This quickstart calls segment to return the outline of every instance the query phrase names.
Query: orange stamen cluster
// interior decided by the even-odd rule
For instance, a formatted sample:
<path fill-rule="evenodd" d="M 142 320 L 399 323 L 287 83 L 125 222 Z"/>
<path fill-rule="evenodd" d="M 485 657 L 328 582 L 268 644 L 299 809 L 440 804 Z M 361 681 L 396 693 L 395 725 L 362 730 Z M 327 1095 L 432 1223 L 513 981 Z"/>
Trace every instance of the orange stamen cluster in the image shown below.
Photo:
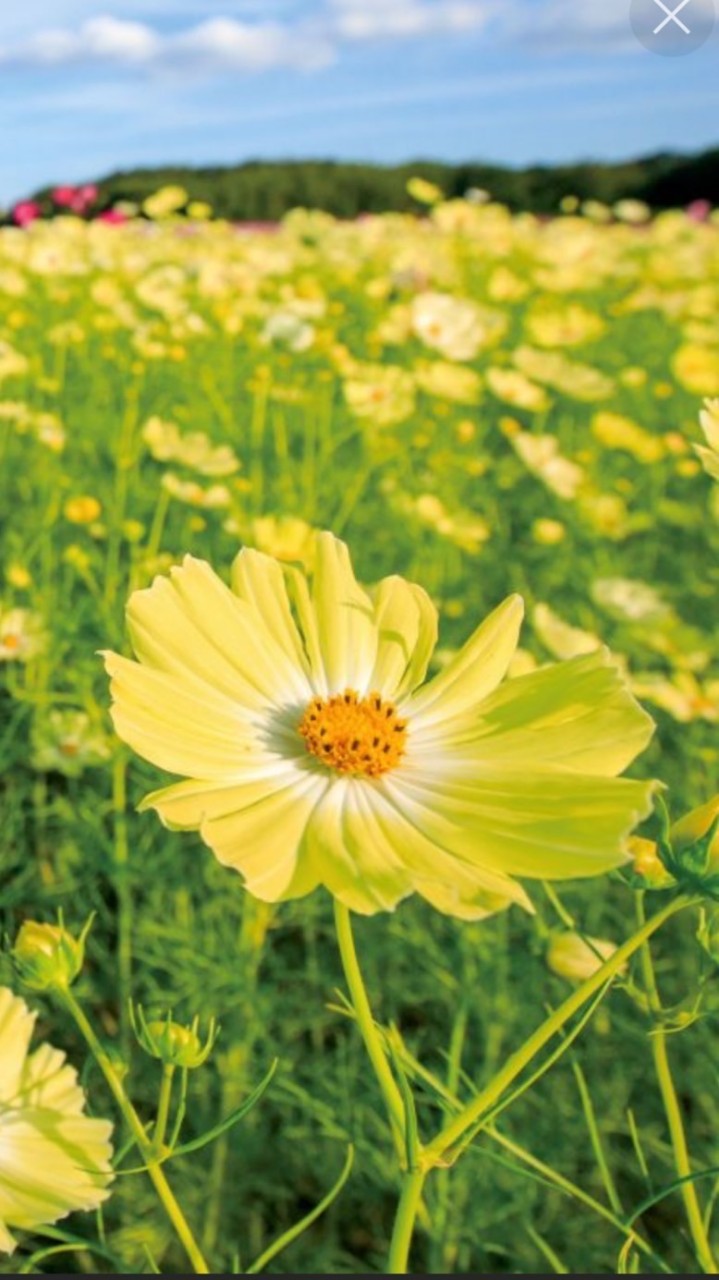
<path fill-rule="evenodd" d="M 400 718 L 394 705 L 375 692 L 361 699 L 355 691 L 349 689 L 328 698 L 315 697 L 308 706 L 298 726 L 298 731 L 304 739 L 308 750 L 323 763 L 341 773 L 377 777 L 396 767 L 401 759 L 405 749 L 407 733 L 406 722 Z"/>

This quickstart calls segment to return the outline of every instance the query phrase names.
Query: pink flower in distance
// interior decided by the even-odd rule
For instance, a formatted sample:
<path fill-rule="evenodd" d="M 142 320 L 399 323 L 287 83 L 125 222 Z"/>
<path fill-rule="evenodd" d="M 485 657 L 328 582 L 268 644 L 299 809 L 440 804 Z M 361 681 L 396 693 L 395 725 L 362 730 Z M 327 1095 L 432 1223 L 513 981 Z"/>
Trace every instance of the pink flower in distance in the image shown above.
<path fill-rule="evenodd" d="M 64 208 L 72 208 L 77 198 L 78 192 L 74 186 L 66 185 L 62 185 L 54 188 L 51 193 L 53 202 L 57 207 Z"/>
<path fill-rule="evenodd" d="M 30 200 L 24 200 L 16 203 L 12 210 L 12 215 L 13 219 L 18 226 L 24 227 L 29 225 L 41 216 L 41 210 L 40 206 L 36 201 Z"/>
<path fill-rule="evenodd" d="M 688 217 L 697 222 L 706 222 L 711 214 L 712 208 L 711 202 L 705 199 L 698 199 L 693 201 L 687 206 L 686 211 Z"/>
<path fill-rule="evenodd" d="M 120 225 L 125 223 L 129 220 L 126 214 L 119 210 L 111 208 L 99 213 L 96 220 L 113 225 Z"/>

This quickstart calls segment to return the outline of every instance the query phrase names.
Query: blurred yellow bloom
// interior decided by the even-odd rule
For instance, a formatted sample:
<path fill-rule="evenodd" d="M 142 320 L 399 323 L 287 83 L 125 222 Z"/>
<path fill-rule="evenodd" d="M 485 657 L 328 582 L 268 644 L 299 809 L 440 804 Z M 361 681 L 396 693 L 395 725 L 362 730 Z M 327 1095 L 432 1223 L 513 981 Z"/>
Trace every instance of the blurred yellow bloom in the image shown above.
<path fill-rule="evenodd" d="M 27 662 L 46 647 L 47 638 L 42 620 L 38 614 L 30 610 L 22 608 L 4 608 L 0 603 L 0 663 L 7 661 Z"/>
<path fill-rule="evenodd" d="M 211 204 L 204 201 L 194 200 L 187 205 L 187 214 L 189 218 L 200 221 L 209 220 L 212 216 L 213 210 Z"/>
<path fill-rule="evenodd" d="M 176 213 L 188 203 L 188 195 L 185 189 L 178 185 L 168 185 L 161 188 L 143 201 L 141 210 L 151 219 L 161 219 Z"/>
<path fill-rule="evenodd" d="M 428 291 L 417 295 L 411 306 L 411 326 L 416 336 L 428 346 L 437 350 L 448 360 L 473 360 L 481 349 L 500 339 L 506 328 L 506 320 L 502 312 L 485 307 L 481 307 L 470 299 L 457 297 L 444 293 Z"/>
<path fill-rule="evenodd" d="M 573 303 L 560 307 L 537 306 L 528 312 L 525 322 L 531 340 L 542 346 L 550 347 L 580 344 L 597 338 L 605 331 L 606 325 L 603 319 L 596 313 L 577 303 Z"/>
<path fill-rule="evenodd" d="M 418 202 L 425 205 L 432 205 L 443 199 L 443 192 L 437 185 L 429 181 L 418 176 L 414 176 L 409 179 L 406 184 L 406 189 L 410 196 Z"/>
<path fill-rule="evenodd" d="M 198 830 L 220 861 L 242 872 L 248 891 L 267 902 L 304 896 L 321 883 L 351 909 L 365 914 L 392 908 L 413 890 L 448 914 L 474 920 L 514 902 L 531 907 L 517 877 L 561 879 L 595 875 L 625 861 L 624 839 L 650 808 L 653 784 L 617 777 L 647 743 L 653 724 L 627 691 L 605 649 L 501 684 L 516 647 L 523 606 L 515 595 L 499 606 L 433 680 L 423 684 L 437 637 L 437 613 L 424 591 L 396 576 L 382 580 L 370 594 L 356 582 L 346 546 L 325 532 L 318 536 L 312 588 L 301 573 L 251 549 L 239 552 L 228 589 L 205 562 L 190 558 L 128 602 L 128 623 L 138 662 L 107 652 L 116 731 L 141 757 L 187 779 L 148 796 L 141 807 L 155 809 L 170 828 Z"/>
<path fill-rule="evenodd" d="M 9 1228 L 32 1231 L 55 1222 L 78 1210 L 95 1210 L 107 1199 L 112 1178 L 110 1137 L 111 1123 L 84 1115 L 85 1100 L 74 1069 L 67 1065 L 64 1054 L 46 1043 L 30 1054 L 29 1046 L 36 1015 L 6 987 L 0 987 L 0 1252 L 13 1253 L 16 1243 Z"/>
<path fill-rule="evenodd" d="M 583 654 L 594 652 L 601 647 L 601 640 L 591 633 L 566 623 L 547 604 L 539 602 L 532 611 L 532 624 L 537 635 L 554 658 L 567 659 Z"/>
<path fill-rule="evenodd" d="M 661 438 L 652 435 L 639 425 L 626 416 L 611 411 L 599 411 L 593 415 L 591 424 L 592 432 L 596 439 L 607 448 L 625 450 L 642 462 L 651 463 L 659 461 L 665 454 L 665 444 Z"/>
<path fill-rule="evenodd" d="M 583 402 L 602 401 L 612 395 L 614 388 L 613 379 L 594 367 L 571 360 L 560 352 L 547 350 L 539 351 L 529 346 L 522 346 L 513 353 L 513 360 L 516 366 L 530 378 Z"/>
<path fill-rule="evenodd" d="M 102 511 L 102 506 L 98 499 L 89 495 L 82 495 L 67 500 L 63 507 L 63 514 L 70 523 L 79 524 L 89 524 L 98 519 Z"/>
<path fill-rule="evenodd" d="M 142 437 L 155 460 L 176 462 L 204 476 L 227 476 L 238 470 L 241 465 L 230 445 L 214 445 L 205 432 L 192 432 L 183 434 L 175 424 L 154 415 L 142 427 Z"/>
<path fill-rule="evenodd" d="M 229 490 L 225 485 L 215 484 L 205 488 L 195 481 L 183 480 L 172 472 L 165 472 L 162 477 L 160 482 L 163 488 L 173 497 L 177 500 L 202 509 L 214 510 L 226 508 L 231 505 L 231 495 Z"/>
<path fill-rule="evenodd" d="M 532 534 L 536 542 L 545 545 L 556 545 L 562 542 L 566 536 L 566 529 L 562 522 L 554 519 L 540 517 L 532 523 Z"/>
<path fill-rule="evenodd" d="M 287 516 L 264 516 L 254 518 L 251 523 L 252 537 L 257 549 L 261 552 L 282 561 L 299 562 L 309 571 L 313 566 L 316 546 L 315 530 L 301 518 Z"/>
<path fill-rule="evenodd" d="M 461 404 L 474 405 L 479 403 L 482 394 L 480 377 L 474 370 L 446 361 L 435 361 L 420 364 L 413 370 L 418 387 L 427 394 Z"/>
<path fill-rule="evenodd" d="M 546 434 L 534 435 L 520 430 L 509 437 L 512 444 L 527 468 L 560 497 L 568 501 L 574 498 L 584 479 L 583 469 L 561 455 L 557 441 L 554 437 Z"/>
<path fill-rule="evenodd" d="M 23 566 L 19 564 L 10 564 L 7 569 L 5 574 L 8 584 L 19 590 L 27 590 L 32 584 L 32 578 L 28 570 Z"/>
<path fill-rule="evenodd" d="M 705 396 L 719 396 L 719 350 L 687 342 L 679 348 L 672 361 L 672 366 L 675 376 L 682 385 L 693 394 Z"/>
<path fill-rule="evenodd" d="M 612 212 L 618 220 L 634 225 L 638 225 L 649 221 L 651 217 L 651 209 L 646 203 L 637 199 L 626 198 L 616 202 L 612 207 Z"/>
<path fill-rule="evenodd" d="M 390 425 L 403 421 L 411 415 L 415 406 L 415 383 L 411 375 L 400 366 L 365 364 L 354 362 L 350 376 L 345 379 L 343 389 L 348 408 L 359 417 L 366 418 L 378 426 Z"/>
<path fill-rule="evenodd" d="M 517 370 L 491 366 L 485 372 L 486 382 L 493 395 L 505 403 L 525 411 L 543 413 L 549 408 L 550 401 L 544 389 Z"/>

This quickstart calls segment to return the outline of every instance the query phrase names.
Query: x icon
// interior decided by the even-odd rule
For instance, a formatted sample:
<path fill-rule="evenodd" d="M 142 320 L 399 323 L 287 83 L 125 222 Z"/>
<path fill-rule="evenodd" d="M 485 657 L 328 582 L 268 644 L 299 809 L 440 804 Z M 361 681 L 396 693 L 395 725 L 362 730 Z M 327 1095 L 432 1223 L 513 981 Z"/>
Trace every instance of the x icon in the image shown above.
<path fill-rule="evenodd" d="M 666 27 L 671 22 L 678 26 L 686 35 L 691 35 L 691 30 L 677 16 L 691 0 L 681 0 L 677 7 L 672 12 L 662 0 L 653 0 L 657 5 L 667 15 L 654 30 L 652 34 L 656 35 Z"/>

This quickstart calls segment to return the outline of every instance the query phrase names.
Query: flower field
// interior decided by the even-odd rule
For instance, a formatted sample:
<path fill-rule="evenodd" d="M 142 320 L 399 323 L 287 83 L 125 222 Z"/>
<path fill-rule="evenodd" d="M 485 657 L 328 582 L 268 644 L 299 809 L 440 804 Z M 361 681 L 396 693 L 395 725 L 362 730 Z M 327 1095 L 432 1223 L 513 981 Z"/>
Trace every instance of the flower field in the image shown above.
<path fill-rule="evenodd" d="M 716 215 L 593 206 L 548 220 L 419 190 L 427 216 L 388 214 L 346 223 L 304 208 L 259 229 L 181 216 L 166 198 L 150 217 L 87 222 L 72 214 L 0 228 L 0 918 L 0 1273 L 314 1272 L 714 1273 L 719 1252 L 719 1097 L 716 1054 L 719 960 L 719 746 L 719 226 Z"/>

